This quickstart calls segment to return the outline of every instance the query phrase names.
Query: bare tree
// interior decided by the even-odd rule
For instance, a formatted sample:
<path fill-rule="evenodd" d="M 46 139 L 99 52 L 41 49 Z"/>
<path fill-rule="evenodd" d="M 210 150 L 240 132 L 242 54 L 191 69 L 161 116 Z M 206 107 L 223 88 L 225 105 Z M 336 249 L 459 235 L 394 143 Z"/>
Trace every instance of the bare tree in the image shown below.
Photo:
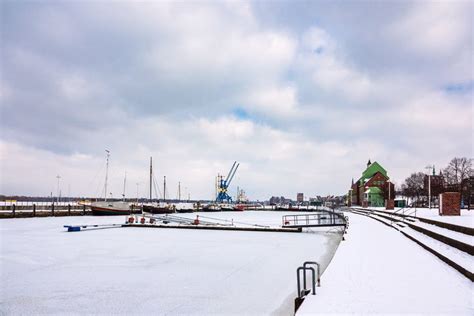
<path fill-rule="evenodd" d="M 401 187 L 404 196 L 406 196 L 412 198 L 416 197 L 418 200 L 421 195 L 423 195 L 424 187 L 424 180 L 425 174 L 422 172 L 416 172 L 418 173 L 413 173 L 407 178 L 405 180 Z"/>
<path fill-rule="evenodd" d="M 457 185 L 461 184 L 462 180 L 470 177 L 474 175 L 472 164 L 472 158 L 461 157 L 463 158 L 453 158 L 448 165 L 443 171 L 446 183 L 449 185 Z"/>

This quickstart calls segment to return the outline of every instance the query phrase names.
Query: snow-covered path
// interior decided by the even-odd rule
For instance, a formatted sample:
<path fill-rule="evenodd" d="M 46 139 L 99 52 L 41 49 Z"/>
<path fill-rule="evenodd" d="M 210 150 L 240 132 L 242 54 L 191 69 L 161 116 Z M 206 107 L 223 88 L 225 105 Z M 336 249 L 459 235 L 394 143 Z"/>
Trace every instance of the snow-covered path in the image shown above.
<path fill-rule="evenodd" d="M 330 265 L 321 278 L 321 287 L 316 289 L 317 295 L 309 295 L 296 314 L 301 315 L 340 313 L 373 314 L 399 314 L 404 313 L 453 315 L 458 314 L 474 315 L 473 283 L 443 262 L 395 230 L 365 216 L 347 213 L 350 224 L 346 240 L 341 243 Z"/>
<path fill-rule="evenodd" d="M 118 313 L 171 315 L 176 314 L 237 314 L 241 315 L 260 314 L 291 315 L 296 289 L 295 270 L 306 260 L 320 261 L 324 267 L 328 264 L 340 239 L 340 234 L 325 231 L 302 233 L 238 232 L 147 228 L 116 228 L 70 233 L 64 232 L 62 224 L 82 224 L 123 223 L 124 217 L 87 217 L 5 219 L 0 221 L 0 314 L 44 314 L 55 313 L 114 314 Z M 232 212 L 207 215 L 262 224 L 281 223 L 282 212 Z"/>

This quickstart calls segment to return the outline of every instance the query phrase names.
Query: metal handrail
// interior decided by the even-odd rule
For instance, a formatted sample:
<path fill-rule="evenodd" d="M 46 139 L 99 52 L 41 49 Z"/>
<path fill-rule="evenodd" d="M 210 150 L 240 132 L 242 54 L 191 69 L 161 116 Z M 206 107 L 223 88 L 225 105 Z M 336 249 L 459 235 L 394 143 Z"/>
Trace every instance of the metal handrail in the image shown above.
<path fill-rule="evenodd" d="M 303 264 L 303 267 L 307 267 L 309 265 L 315 265 L 317 268 L 317 286 L 320 287 L 320 264 L 314 261 L 308 261 Z M 304 286 L 306 289 L 306 278 L 304 278 Z"/>
<path fill-rule="evenodd" d="M 322 211 L 325 213 L 301 214 L 290 214 L 282 216 L 282 227 L 289 226 L 298 226 L 302 227 L 307 226 L 341 226 L 345 224 L 345 220 L 344 216 L 335 212 L 329 211 Z"/>
<path fill-rule="evenodd" d="M 310 267 L 306 267 L 302 266 L 304 267 L 298 267 L 297 270 L 297 285 L 298 297 L 301 298 L 306 295 L 306 288 L 305 286 L 302 292 L 301 290 L 301 286 L 300 275 L 301 275 L 300 271 L 304 271 L 304 281 L 306 278 L 306 271 L 308 270 L 312 272 L 312 281 L 313 279 L 312 286 L 312 295 L 314 295 L 316 294 L 315 287 L 316 282 L 315 277 L 315 272 L 314 268 Z"/>

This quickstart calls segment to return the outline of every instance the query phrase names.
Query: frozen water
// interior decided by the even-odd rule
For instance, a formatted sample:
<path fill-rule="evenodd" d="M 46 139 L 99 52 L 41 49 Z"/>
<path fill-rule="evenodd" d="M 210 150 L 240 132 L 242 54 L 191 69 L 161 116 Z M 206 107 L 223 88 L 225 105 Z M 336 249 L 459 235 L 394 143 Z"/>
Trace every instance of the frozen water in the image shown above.
<path fill-rule="evenodd" d="M 1 312 L 8 314 L 82 313 L 123 313 L 190 314 L 292 314 L 293 300 L 296 295 L 296 268 L 306 260 L 319 261 L 324 269 L 330 260 L 340 240 L 340 234 L 333 230 L 314 230 L 310 233 L 284 233 L 217 231 L 146 228 L 113 228 L 69 233 L 61 226 L 69 224 L 88 224 L 121 223 L 126 219 L 122 217 L 71 217 L 12 219 L 0 219 L 0 243 L 1 281 L 0 290 Z M 227 213 L 207 213 L 201 215 L 269 225 L 280 225 L 283 212 L 231 212 Z M 192 217 L 196 214 L 185 214 Z"/>

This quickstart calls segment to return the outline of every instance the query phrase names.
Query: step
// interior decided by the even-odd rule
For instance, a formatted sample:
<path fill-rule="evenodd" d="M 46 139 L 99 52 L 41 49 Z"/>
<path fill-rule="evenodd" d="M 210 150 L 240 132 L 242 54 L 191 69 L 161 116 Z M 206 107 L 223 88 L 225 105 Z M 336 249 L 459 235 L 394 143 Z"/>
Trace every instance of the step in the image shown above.
<path fill-rule="evenodd" d="M 442 235 L 459 241 L 469 245 L 474 245 L 474 236 L 466 235 L 466 234 L 450 230 L 450 229 L 440 227 L 436 225 L 426 223 L 424 222 L 418 221 L 412 224 Z"/>
<path fill-rule="evenodd" d="M 459 271 L 472 280 L 473 282 L 472 275 L 474 264 L 473 256 L 467 254 L 467 253 L 445 244 L 445 243 L 436 240 L 424 234 L 407 227 L 408 228 L 401 229 L 401 232 L 410 237 L 421 243 L 435 252 L 448 259 L 461 268 L 455 267 L 458 271 L 463 269 L 466 271 Z"/>

